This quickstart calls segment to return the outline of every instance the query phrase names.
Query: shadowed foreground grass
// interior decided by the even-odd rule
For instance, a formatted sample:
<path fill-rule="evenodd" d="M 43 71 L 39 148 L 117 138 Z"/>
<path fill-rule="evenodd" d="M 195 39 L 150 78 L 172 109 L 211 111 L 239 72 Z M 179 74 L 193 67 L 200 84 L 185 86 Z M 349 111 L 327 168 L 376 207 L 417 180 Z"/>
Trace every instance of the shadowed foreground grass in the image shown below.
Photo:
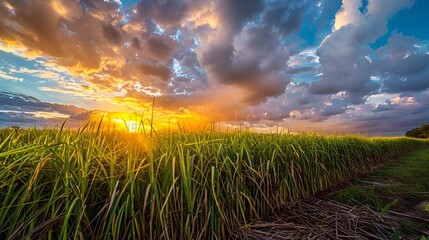
<path fill-rule="evenodd" d="M 428 145 L 427 141 L 398 138 L 367 138 L 356 136 L 337 137 L 306 134 L 291 135 L 245 133 L 168 134 L 155 135 L 151 138 L 141 134 L 123 134 L 104 131 L 100 128 L 91 130 L 65 131 L 59 129 L 29 130 L 7 129 L 0 130 L 0 239 L 96 239 L 227 239 L 232 231 L 256 219 L 262 218 L 268 213 L 288 202 L 312 195 L 318 191 L 325 190 L 358 174 L 367 172 L 374 166 L 395 156 Z"/>

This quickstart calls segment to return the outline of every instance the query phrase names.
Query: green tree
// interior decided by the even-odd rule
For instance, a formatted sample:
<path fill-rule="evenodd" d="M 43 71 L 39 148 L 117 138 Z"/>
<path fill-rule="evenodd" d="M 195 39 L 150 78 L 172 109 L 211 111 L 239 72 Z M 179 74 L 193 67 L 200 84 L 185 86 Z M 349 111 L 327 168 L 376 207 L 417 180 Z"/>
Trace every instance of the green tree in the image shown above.
<path fill-rule="evenodd" d="M 420 128 L 415 128 L 409 131 L 407 131 L 405 135 L 408 137 L 419 138 L 429 138 L 429 125 L 425 124 L 419 127 Z"/>

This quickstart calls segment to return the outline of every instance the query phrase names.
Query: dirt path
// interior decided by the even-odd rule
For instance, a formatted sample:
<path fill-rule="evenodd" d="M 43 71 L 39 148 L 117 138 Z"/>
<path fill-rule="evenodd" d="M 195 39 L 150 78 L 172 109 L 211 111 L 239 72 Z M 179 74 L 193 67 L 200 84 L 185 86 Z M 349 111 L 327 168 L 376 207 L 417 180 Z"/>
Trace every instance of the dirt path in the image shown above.
<path fill-rule="evenodd" d="M 332 192 L 316 198 L 312 198 L 286 206 L 262 223 L 256 223 L 245 227 L 236 235 L 240 238 L 255 239 L 429 239 L 429 149 L 425 149 L 397 159 L 378 168 L 370 175 L 353 180 L 337 191 Z"/>

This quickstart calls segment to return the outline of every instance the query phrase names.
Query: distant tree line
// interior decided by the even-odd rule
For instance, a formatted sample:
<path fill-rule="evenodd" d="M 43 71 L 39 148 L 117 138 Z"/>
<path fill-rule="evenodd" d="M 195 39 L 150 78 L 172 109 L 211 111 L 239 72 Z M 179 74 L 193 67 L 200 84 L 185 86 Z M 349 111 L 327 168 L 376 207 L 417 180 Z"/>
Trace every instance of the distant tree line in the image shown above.
<path fill-rule="evenodd" d="M 429 138 L 429 125 L 425 124 L 417 128 L 415 128 L 409 131 L 407 131 L 405 135 L 408 137 L 421 138 Z"/>

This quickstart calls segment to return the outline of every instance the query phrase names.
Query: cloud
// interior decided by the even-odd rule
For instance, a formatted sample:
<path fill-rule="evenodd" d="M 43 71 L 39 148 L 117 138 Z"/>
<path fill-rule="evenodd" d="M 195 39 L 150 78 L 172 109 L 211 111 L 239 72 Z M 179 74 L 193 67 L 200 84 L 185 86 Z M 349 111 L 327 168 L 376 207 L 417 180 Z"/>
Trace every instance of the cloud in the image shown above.
<path fill-rule="evenodd" d="M 122 37 L 121 31 L 117 28 L 115 27 L 111 24 L 106 24 L 102 26 L 102 32 L 104 36 L 109 41 L 114 44 L 118 45 L 121 43 Z"/>
<path fill-rule="evenodd" d="M 43 102 L 33 97 L 21 94 L 8 92 L 2 91 L 4 92 L 0 92 L 0 107 L 4 110 L 17 110 L 25 112 L 45 111 L 48 112 L 56 112 L 67 115 L 72 115 L 80 113 L 87 110 L 70 105 L 64 105 L 52 103 Z"/>
<path fill-rule="evenodd" d="M 172 55 L 175 49 L 176 50 L 177 49 L 175 41 L 172 38 L 158 35 L 156 35 L 149 37 L 150 38 L 146 41 L 146 45 L 145 49 L 156 59 L 172 60 L 171 59 Z"/>
<path fill-rule="evenodd" d="M 394 14 L 401 9 L 412 6 L 413 1 L 407 0 L 402 0 L 393 2 L 384 0 L 380 1 L 369 1 L 367 7 L 367 11 L 361 11 L 362 2 L 359 0 L 343 1 L 342 9 L 336 14 L 335 25 L 335 29 L 328 37 L 324 39 L 316 53 L 319 57 L 322 75 L 319 81 L 314 82 L 311 86 L 310 92 L 317 94 L 333 94 L 342 91 L 348 91 L 352 103 L 357 104 L 361 103 L 364 97 L 379 88 L 378 84 L 369 79 L 374 70 L 372 65 L 365 56 L 370 55 L 372 51 L 368 45 L 387 33 L 387 20 Z"/>
<path fill-rule="evenodd" d="M 244 1 L 166 1 L 144 0 L 124 11 L 120 11 L 120 5 L 112 1 L 95 0 L 91 1 L 83 0 L 79 2 L 57 1 L 25 1 L 1 4 L 0 10 L 3 15 L 1 38 L 11 45 L 24 48 L 26 53 L 49 58 L 51 63 L 59 67 L 66 67 L 70 74 L 87 82 L 78 87 L 74 84 L 58 83 L 63 86 L 43 86 L 39 89 L 50 90 L 62 89 L 77 96 L 90 96 L 97 89 L 107 92 L 120 94 L 124 97 L 132 96 L 143 102 L 153 94 L 152 89 L 164 95 L 166 99 L 183 98 L 184 95 L 211 96 L 221 95 L 219 84 L 232 87 L 238 91 L 233 100 L 238 105 L 242 102 L 254 105 L 283 94 L 292 73 L 288 73 L 289 50 L 282 40 L 300 29 L 305 4 L 295 1 L 285 3 L 281 1 L 265 2 L 260 0 Z M 207 32 L 214 33 L 218 36 L 203 42 L 202 28 L 207 28 Z M 167 103 L 177 108 L 183 107 L 174 103 L 182 102 L 172 100 Z M 136 83 L 143 87 L 136 91 Z M 118 92 L 118 84 L 125 93 Z M 260 22 L 254 21 L 260 17 Z"/>
<path fill-rule="evenodd" d="M 429 116 L 429 110 L 428 105 L 429 96 L 428 92 L 422 92 L 422 93 L 410 95 L 402 94 L 392 99 L 388 99 L 383 103 L 373 108 L 368 105 L 364 105 L 360 106 L 360 110 L 352 113 L 349 118 L 357 128 L 362 131 L 393 135 L 398 134 L 403 135 L 407 131 L 416 126 L 420 126 L 428 121 L 423 116 Z"/>
<path fill-rule="evenodd" d="M 157 77 L 162 80 L 165 81 L 166 81 L 171 77 L 171 73 L 169 68 L 158 63 L 154 65 L 144 64 L 141 65 L 141 69 L 143 73 L 148 75 L 151 76 Z"/>
<path fill-rule="evenodd" d="M 34 124 L 38 126 L 43 126 L 47 124 L 52 124 L 54 125 L 62 122 L 68 117 L 86 112 L 86 109 L 76 107 L 72 105 L 65 105 L 53 103 L 43 102 L 33 97 L 22 94 L 2 91 L 0 94 L 0 118 L 1 122 L 0 127 L 4 127 L 10 125 L 14 125 L 30 127 Z"/>
<path fill-rule="evenodd" d="M 222 0 L 218 2 L 217 8 L 219 17 L 223 23 L 225 27 L 223 28 L 225 32 L 225 37 L 228 38 L 234 37 L 234 35 L 241 31 L 242 27 L 243 27 L 243 23 L 249 20 L 258 13 L 263 10 L 263 2 L 260 0 L 236 0 L 234 1 Z"/>
<path fill-rule="evenodd" d="M 185 17 L 189 7 L 187 1 L 179 0 L 163 0 L 165 1 L 157 0 L 143 0 L 138 3 L 136 7 L 138 16 L 139 17 L 147 19 L 155 19 L 161 24 L 167 27 L 170 26 L 179 24 Z"/>
<path fill-rule="evenodd" d="M 132 38 L 131 43 L 132 41 L 131 45 L 135 48 L 140 51 L 142 49 L 141 44 L 138 38 L 137 37 L 133 37 L 135 38 Z"/>
<path fill-rule="evenodd" d="M 391 65 L 392 69 L 386 73 L 385 72 L 386 78 L 383 82 L 383 91 L 391 93 L 408 92 L 414 92 L 423 91 L 429 88 L 429 81 L 428 77 L 429 73 L 429 55 L 413 54 L 399 62 Z"/>
<path fill-rule="evenodd" d="M 300 73 L 314 70 L 314 68 L 312 67 L 295 67 L 297 68 L 292 68 L 288 69 L 287 73 L 293 75 L 293 74 L 297 74 Z"/>
<path fill-rule="evenodd" d="M 383 86 L 381 91 L 389 93 L 414 92 L 424 91 L 429 88 L 429 80 L 427 76 L 429 75 L 429 54 L 422 49 L 415 47 L 422 43 L 418 39 L 400 34 L 395 32 L 388 40 L 388 44 L 378 50 L 378 57 L 374 63 L 378 76 L 383 79 Z"/>
<path fill-rule="evenodd" d="M 100 89 L 106 92 L 121 94 L 116 86 L 120 85 L 130 88 L 122 90 L 133 91 L 134 82 L 139 81 L 142 85 L 165 86 L 165 81 L 169 80 L 172 72 L 168 69 L 172 63 L 172 55 L 177 49 L 175 41 L 168 35 L 161 35 L 147 31 L 150 26 L 151 21 L 141 22 L 133 21 L 133 17 L 139 14 L 130 12 L 129 23 L 125 22 L 126 14 L 119 9 L 119 5 L 111 1 L 96 0 L 92 1 L 45 1 L 35 0 L 0 4 L 0 12 L 3 16 L 0 22 L 0 36 L 9 49 L 15 46 L 22 52 L 14 51 L 24 57 L 34 55 L 48 59 L 53 68 L 66 68 L 68 74 L 87 82 L 84 86 L 93 86 L 89 88 L 68 88 L 68 93 L 78 96 L 87 96 L 94 93 L 93 89 Z M 41 89 L 64 89 L 64 86 L 42 86 Z M 167 6 L 153 1 L 157 8 Z M 50 76 L 41 76 L 42 72 L 37 72 L 40 77 L 45 78 Z M 60 78 L 51 76 L 53 80 Z"/>
<path fill-rule="evenodd" d="M 14 76 L 11 72 L 7 73 L 8 72 L 2 71 L 0 68 L 0 78 L 7 80 L 22 82 L 23 80 L 23 78 L 18 77 Z"/>
<path fill-rule="evenodd" d="M 238 1 L 219 2 L 219 14 L 227 27 L 223 28 L 219 33 L 220 39 L 215 39 L 203 48 L 200 61 L 207 71 L 209 76 L 221 84 L 233 86 L 243 90 L 244 94 L 241 98 L 244 102 L 255 105 L 265 101 L 270 97 L 276 97 L 284 93 L 285 88 L 291 81 L 285 71 L 290 54 L 286 46 L 281 44 L 281 40 L 299 29 L 304 5 L 296 1 L 286 3 L 276 2 L 273 7 L 263 8 L 262 2 L 255 1 L 243 3 Z M 261 17 L 260 24 L 249 20 L 254 17 Z M 239 9 L 239 4 L 247 6 Z M 242 25 L 245 20 L 249 21 L 246 25 Z"/>
<path fill-rule="evenodd" d="M 1 23 L 3 31 L 0 32 L 2 39 L 12 42 L 17 45 L 22 45 L 35 54 L 55 58 L 58 64 L 68 66 L 78 65 L 85 68 L 94 69 L 98 68 L 102 57 L 96 49 L 101 47 L 103 44 L 94 45 L 95 42 L 104 43 L 101 29 L 107 19 L 99 12 L 90 16 L 82 14 L 78 1 L 37 1 L 15 1 L 7 4 L 12 10 L 7 10 L 6 4 L 2 4 L 0 11 L 4 17 Z M 105 8 L 105 15 L 114 10 L 114 6 L 110 4 L 97 1 L 100 6 Z"/>
<path fill-rule="evenodd" d="M 292 87 L 288 86 L 287 93 L 278 99 L 277 102 L 270 100 L 261 107 L 256 107 L 252 110 L 255 116 L 255 122 L 249 121 L 255 124 L 259 123 L 263 116 L 269 116 L 268 120 L 264 120 L 264 124 L 271 126 L 276 126 L 293 131 L 313 131 L 323 133 L 357 133 L 373 135 L 402 135 L 415 126 L 419 126 L 428 122 L 424 116 L 429 116 L 429 91 L 421 92 L 417 94 L 383 94 L 376 97 L 380 99 L 386 99 L 377 104 L 369 103 L 349 106 L 346 96 L 340 94 L 328 96 L 322 95 L 309 95 L 305 92 L 308 90 L 306 85 L 301 84 Z M 305 98 L 311 98 L 304 101 Z"/>
<path fill-rule="evenodd" d="M 0 2 L 0 50 L 36 62 L 35 69 L 26 65 L 10 69 L 6 66 L 0 69 L 0 77 L 14 84 L 26 83 L 29 77 L 42 78 L 45 82 L 34 84 L 39 90 L 72 95 L 108 109 L 115 105 L 137 110 L 144 109 L 156 95 L 156 106 L 169 112 L 185 109 L 215 119 L 242 119 L 251 120 L 270 119 L 275 122 L 305 121 L 326 126 L 328 119 L 345 130 L 354 125 L 371 129 L 383 128 L 377 121 L 396 114 L 407 107 L 408 114 L 427 113 L 420 107 L 427 106 L 429 63 L 427 41 L 398 32 L 388 32 L 388 21 L 399 11 L 413 6 L 413 0 L 369 0 L 367 5 L 359 0 L 327 1 L 199 0 L 143 0 L 127 7 L 121 7 L 120 1 L 90 0 L 71 1 L 63 0 L 24 0 Z M 26 112 L 48 112 L 49 106 L 59 114 L 76 115 L 58 106 L 47 105 L 43 102 L 33 103 L 16 98 Z M 388 39 L 386 46 L 372 47 L 381 39 Z M 8 102 L 8 111 L 16 111 L 20 106 Z M 384 96 L 380 102 L 371 103 L 375 96 Z M 403 105 L 413 96 L 412 105 Z M 408 119 L 417 124 L 417 117 Z M 395 120 L 391 125 L 404 123 Z M 400 100 L 385 95 L 399 96 Z"/>
<path fill-rule="evenodd" d="M 21 67 L 18 69 L 13 68 L 9 69 L 9 72 L 17 74 L 23 74 L 27 75 L 36 76 L 43 79 L 62 79 L 61 72 L 54 70 L 52 71 L 47 68 L 43 69 L 44 70 L 38 69 L 30 69 L 25 67 Z"/>

